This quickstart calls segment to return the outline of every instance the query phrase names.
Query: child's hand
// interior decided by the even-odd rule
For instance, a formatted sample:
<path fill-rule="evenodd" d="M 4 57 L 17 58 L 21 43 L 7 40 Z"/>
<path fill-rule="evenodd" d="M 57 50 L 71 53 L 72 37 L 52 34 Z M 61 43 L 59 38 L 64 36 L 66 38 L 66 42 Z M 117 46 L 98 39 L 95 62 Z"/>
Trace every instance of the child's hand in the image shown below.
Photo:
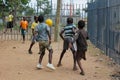
<path fill-rule="evenodd" d="M 49 44 L 51 44 L 51 40 L 49 40 Z"/>

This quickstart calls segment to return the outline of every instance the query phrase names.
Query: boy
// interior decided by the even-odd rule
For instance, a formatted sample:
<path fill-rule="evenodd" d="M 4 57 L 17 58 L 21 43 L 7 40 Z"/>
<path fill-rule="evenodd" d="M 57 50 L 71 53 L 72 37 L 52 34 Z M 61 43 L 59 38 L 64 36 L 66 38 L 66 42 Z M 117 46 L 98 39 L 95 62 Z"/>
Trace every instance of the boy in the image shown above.
<path fill-rule="evenodd" d="M 49 52 L 49 58 L 48 62 L 47 67 L 53 70 L 55 70 L 55 68 L 52 63 L 52 58 L 53 50 L 51 46 L 50 47 L 51 41 L 50 29 L 47 24 L 44 23 L 44 18 L 41 14 L 38 18 L 39 24 L 36 26 L 35 31 L 36 39 L 39 43 L 40 47 L 40 51 L 41 53 L 39 59 L 39 64 L 37 66 L 38 69 L 42 69 L 43 67 L 41 64 L 43 58 L 45 54 L 45 48 L 46 50 L 46 47 Z"/>
<path fill-rule="evenodd" d="M 7 26 L 4 32 L 5 34 L 7 31 L 7 29 L 10 29 L 10 32 L 12 32 L 13 24 L 13 18 L 14 18 L 12 14 L 12 12 L 10 12 L 8 17 L 7 20 Z"/>
<path fill-rule="evenodd" d="M 87 45 L 88 47 L 86 39 L 88 39 L 88 36 L 85 30 L 84 31 L 85 23 L 83 20 L 80 20 L 78 23 L 78 29 L 80 30 L 77 31 L 75 36 L 74 37 L 73 43 L 75 40 L 77 44 L 77 50 L 76 59 L 79 67 L 81 71 L 80 73 L 81 75 L 85 75 L 84 71 L 82 67 L 81 60 L 82 59 L 86 60 L 86 58 L 85 54 L 87 50 Z M 70 46 L 72 45 L 71 43 Z"/>
<path fill-rule="evenodd" d="M 24 16 L 22 21 L 21 19 L 20 26 L 21 32 L 23 39 L 23 44 L 25 41 L 25 37 L 26 31 L 28 28 L 28 23 L 25 17 Z"/>
<path fill-rule="evenodd" d="M 35 43 L 36 39 L 34 34 L 34 30 L 35 28 L 38 24 L 38 17 L 36 16 L 34 16 L 34 22 L 33 22 L 31 27 L 32 31 L 32 36 L 33 34 L 32 39 L 32 41 L 30 45 L 29 50 L 28 49 L 29 54 L 32 54 L 32 50 L 31 50 L 33 46 Z"/>
<path fill-rule="evenodd" d="M 62 65 L 61 62 L 62 59 L 66 51 L 67 49 L 68 51 L 69 46 L 69 42 L 72 40 L 75 33 L 76 28 L 74 24 L 73 26 L 73 18 L 69 17 L 67 19 L 67 24 L 63 29 L 62 31 L 61 29 L 60 36 L 63 40 L 64 40 L 62 53 L 61 53 L 59 61 L 57 65 L 58 67 Z M 70 48 L 72 52 L 73 56 L 74 62 L 73 70 L 77 70 L 76 64 L 76 60 L 75 55 L 76 57 L 76 51 L 75 46 L 74 46 Z M 63 35 L 64 33 L 64 37 Z M 73 43 L 73 45 L 74 45 L 74 44 Z"/>

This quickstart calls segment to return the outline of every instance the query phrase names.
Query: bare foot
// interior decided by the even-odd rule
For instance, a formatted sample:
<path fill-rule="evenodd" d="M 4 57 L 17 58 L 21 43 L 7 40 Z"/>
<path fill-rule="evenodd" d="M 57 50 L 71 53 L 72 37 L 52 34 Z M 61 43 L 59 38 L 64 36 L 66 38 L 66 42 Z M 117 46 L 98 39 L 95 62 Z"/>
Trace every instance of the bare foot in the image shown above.
<path fill-rule="evenodd" d="M 27 53 L 32 54 L 32 51 L 30 50 L 27 51 L 29 52 Z"/>
<path fill-rule="evenodd" d="M 60 63 L 56 65 L 58 66 L 56 67 L 59 67 L 63 65 Z"/>
<path fill-rule="evenodd" d="M 81 73 L 79 74 L 84 76 L 86 74 L 83 72 L 79 72 Z"/>
<path fill-rule="evenodd" d="M 73 71 L 79 70 L 77 68 L 77 67 L 73 67 Z"/>

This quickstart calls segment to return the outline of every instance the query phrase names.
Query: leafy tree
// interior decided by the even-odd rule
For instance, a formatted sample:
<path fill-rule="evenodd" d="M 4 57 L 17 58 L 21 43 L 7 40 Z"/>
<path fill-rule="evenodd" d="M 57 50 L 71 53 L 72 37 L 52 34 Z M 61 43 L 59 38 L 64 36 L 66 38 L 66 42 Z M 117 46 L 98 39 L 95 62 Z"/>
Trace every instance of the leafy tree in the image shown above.
<path fill-rule="evenodd" d="M 34 14 L 35 12 L 36 11 L 32 8 L 28 6 L 23 10 L 25 10 L 24 13 L 24 15 L 30 16 Z"/>
<path fill-rule="evenodd" d="M 49 1 L 47 0 L 37 0 L 37 13 L 40 14 L 38 13 L 43 14 L 47 15 L 51 13 L 51 6 Z"/>
<path fill-rule="evenodd" d="M 4 6 L 0 7 L 0 8 L 2 11 L 1 10 L 1 15 L 0 15 L 2 18 L 4 22 L 5 15 L 12 11 L 14 16 L 14 21 L 16 21 L 16 17 L 18 16 L 16 16 L 18 11 L 22 8 L 26 7 L 27 3 L 31 0 L 0 0 L 0 4 L 4 4 Z"/>
<path fill-rule="evenodd" d="M 5 6 L 6 6 L 3 0 L 0 0 L 0 10 L 1 10 L 0 14 L 0 18 L 2 18 L 2 21 L 5 22 L 5 15 L 4 10 L 5 12 Z M 3 24 L 4 26 L 4 23 Z"/>

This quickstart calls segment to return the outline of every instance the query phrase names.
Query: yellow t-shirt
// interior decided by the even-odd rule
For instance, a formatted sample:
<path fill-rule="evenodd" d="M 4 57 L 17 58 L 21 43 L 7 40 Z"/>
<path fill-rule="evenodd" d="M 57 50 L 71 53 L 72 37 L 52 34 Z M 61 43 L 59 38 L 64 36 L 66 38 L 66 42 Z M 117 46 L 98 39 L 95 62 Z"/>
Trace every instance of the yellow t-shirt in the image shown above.
<path fill-rule="evenodd" d="M 13 21 L 13 15 L 9 15 L 8 17 L 8 21 Z"/>
<path fill-rule="evenodd" d="M 35 29 L 35 28 L 38 24 L 39 23 L 33 22 L 31 26 L 31 29 Z"/>

